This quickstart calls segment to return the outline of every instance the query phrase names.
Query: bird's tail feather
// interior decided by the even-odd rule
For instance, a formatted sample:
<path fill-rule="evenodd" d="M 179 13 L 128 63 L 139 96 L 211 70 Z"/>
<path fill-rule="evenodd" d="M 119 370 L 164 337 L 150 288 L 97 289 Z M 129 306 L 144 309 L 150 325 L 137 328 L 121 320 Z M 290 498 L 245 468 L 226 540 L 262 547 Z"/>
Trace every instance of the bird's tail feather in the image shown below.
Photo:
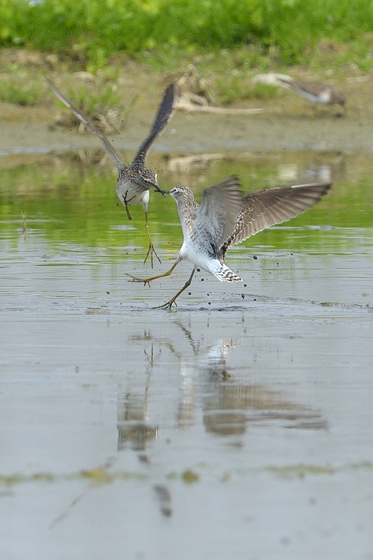
<path fill-rule="evenodd" d="M 221 281 L 236 282 L 242 281 L 243 280 L 224 264 L 218 263 L 217 264 L 217 265 L 212 268 L 210 268 L 211 272 Z"/>

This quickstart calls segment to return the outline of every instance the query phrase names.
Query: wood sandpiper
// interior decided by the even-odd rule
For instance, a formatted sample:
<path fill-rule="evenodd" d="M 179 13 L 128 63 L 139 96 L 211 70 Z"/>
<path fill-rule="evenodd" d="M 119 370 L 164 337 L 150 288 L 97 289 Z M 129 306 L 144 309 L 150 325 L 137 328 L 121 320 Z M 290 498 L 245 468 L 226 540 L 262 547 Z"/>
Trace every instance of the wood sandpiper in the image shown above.
<path fill-rule="evenodd" d="M 345 106 L 346 100 L 344 95 L 330 86 L 325 84 L 313 81 L 307 81 L 303 82 L 290 79 L 289 80 L 279 77 L 276 79 L 285 84 L 313 104 L 338 105 L 345 111 Z"/>
<path fill-rule="evenodd" d="M 150 285 L 153 280 L 170 275 L 180 261 L 187 258 L 193 265 L 193 270 L 188 280 L 175 296 L 157 308 L 170 309 L 180 295 L 191 283 L 196 269 L 201 268 L 212 273 L 221 281 L 235 282 L 243 280 L 225 264 L 225 256 L 228 248 L 269 227 L 286 221 L 297 216 L 313 206 L 331 188 L 331 183 L 302 185 L 262 190 L 243 196 L 237 177 L 230 177 L 204 190 L 201 205 L 198 205 L 190 188 L 185 186 L 176 186 L 168 193 L 176 200 L 184 238 L 177 260 L 166 273 L 144 279 L 129 275 L 133 281 Z"/>
<path fill-rule="evenodd" d="M 121 161 L 117 153 L 103 132 L 96 127 L 65 97 L 61 93 L 51 81 L 47 79 L 48 84 L 56 95 L 88 129 L 99 137 L 105 149 L 115 162 L 118 169 L 118 176 L 116 190 L 119 199 L 123 204 L 127 213 L 128 219 L 132 219 L 129 211 L 129 207 L 141 202 L 145 213 L 145 225 L 149 243 L 149 247 L 144 261 L 145 263 L 150 253 L 151 261 L 153 267 L 153 254 L 160 260 L 151 239 L 148 223 L 148 214 L 149 192 L 152 187 L 158 192 L 164 195 L 164 191 L 159 188 L 157 177 L 157 173 L 145 167 L 145 160 L 156 139 L 161 133 L 173 115 L 177 102 L 177 90 L 174 84 L 170 84 L 165 90 L 163 98 L 149 135 L 141 145 L 133 161 L 129 166 L 125 166 Z"/>

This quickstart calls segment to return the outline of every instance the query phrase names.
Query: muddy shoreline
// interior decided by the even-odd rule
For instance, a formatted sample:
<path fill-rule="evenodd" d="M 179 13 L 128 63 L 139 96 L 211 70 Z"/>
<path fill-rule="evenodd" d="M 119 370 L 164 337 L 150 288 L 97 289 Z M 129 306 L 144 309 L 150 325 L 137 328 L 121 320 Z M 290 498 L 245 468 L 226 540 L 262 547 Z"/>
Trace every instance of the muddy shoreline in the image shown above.
<path fill-rule="evenodd" d="M 153 148 L 158 153 L 182 154 L 207 152 L 254 151 L 278 152 L 283 150 L 296 151 L 328 151 L 350 153 L 361 150 L 371 154 L 373 150 L 373 123 L 370 117 L 357 113 L 338 118 L 332 112 L 321 111 L 314 118 L 310 118 L 307 104 L 296 114 L 284 114 L 272 108 L 264 108 L 263 113 L 258 115 L 224 115 L 189 113 L 178 111 L 171 122 Z M 90 133 L 78 133 L 78 128 L 68 129 L 53 125 L 53 114 L 43 114 L 40 119 L 28 118 L 26 110 L 23 120 L 0 119 L 1 130 L 0 141 L 0 157 L 16 154 L 38 154 L 101 147 L 100 140 Z M 110 134 L 110 139 L 118 150 L 135 151 L 148 132 L 154 116 L 153 108 L 133 112 L 125 129 L 118 134 Z"/>

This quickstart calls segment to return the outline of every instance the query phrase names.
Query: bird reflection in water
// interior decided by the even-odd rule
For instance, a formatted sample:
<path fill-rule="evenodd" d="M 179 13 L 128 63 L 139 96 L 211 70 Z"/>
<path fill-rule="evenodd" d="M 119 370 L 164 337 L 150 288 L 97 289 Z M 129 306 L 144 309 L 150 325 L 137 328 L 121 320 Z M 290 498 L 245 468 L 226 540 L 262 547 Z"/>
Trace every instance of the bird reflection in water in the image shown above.
<path fill-rule="evenodd" d="M 123 395 L 120 393 L 118 397 L 117 418 L 118 440 L 118 451 L 122 451 L 128 447 L 137 452 L 145 452 L 147 442 L 156 439 L 158 434 L 158 426 L 151 426 L 149 423 L 148 400 L 149 385 L 154 365 L 154 345 L 152 343 L 150 355 L 144 350 L 144 353 L 148 360 L 147 371 L 147 381 L 143 394 L 132 394 L 127 392 Z M 148 460 L 146 455 L 140 454 L 139 459 L 146 462 Z M 148 337 L 145 332 L 144 338 Z"/>
<path fill-rule="evenodd" d="M 185 325 L 178 319 L 175 324 L 184 335 L 193 354 L 176 350 L 176 338 L 154 337 L 148 332 L 145 339 L 169 350 L 178 359 L 180 380 L 177 407 L 177 428 L 185 430 L 195 424 L 200 416 L 197 409 L 201 404 L 203 423 L 207 432 L 223 435 L 242 435 L 248 427 L 259 427 L 271 424 L 287 429 L 326 429 L 327 425 L 326 420 L 317 412 L 306 406 L 292 402 L 284 397 L 283 392 L 273 390 L 262 384 L 251 382 L 251 376 L 244 374 L 237 374 L 237 368 L 229 365 L 228 357 L 242 342 L 242 338 L 221 338 L 214 345 L 206 346 L 203 333 L 199 339 L 193 336 L 191 328 Z"/>
<path fill-rule="evenodd" d="M 206 431 L 222 435 L 243 434 L 249 426 L 266 426 L 270 423 L 284 428 L 311 429 L 325 429 L 327 426 L 326 422 L 319 413 L 315 412 L 304 406 L 296 404 L 284 399 L 282 394 L 268 389 L 260 385 L 241 382 L 230 377 L 223 383 L 215 383 L 213 389 L 204 399 L 204 410 L 203 419 Z"/>
<path fill-rule="evenodd" d="M 172 514 L 171 499 L 171 495 L 169 489 L 163 484 L 156 484 L 153 488 L 155 492 L 159 505 L 161 514 L 166 517 L 170 517 Z"/>

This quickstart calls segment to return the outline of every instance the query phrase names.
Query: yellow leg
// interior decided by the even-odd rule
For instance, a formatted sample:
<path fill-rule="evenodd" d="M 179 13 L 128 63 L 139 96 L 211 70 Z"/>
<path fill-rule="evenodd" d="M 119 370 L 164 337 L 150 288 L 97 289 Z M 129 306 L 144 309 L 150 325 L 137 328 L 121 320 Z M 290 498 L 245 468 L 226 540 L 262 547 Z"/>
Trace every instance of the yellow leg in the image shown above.
<path fill-rule="evenodd" d="M 177 305 L 176 300 L 185 289 L 190 286 L 191 283 L 195 272 L 196 268 L 193 268 L 192 272 L 189 278 L 182 288 L 178 291 L 176 295 L 168 301 L 162 305 L 156 307 L 153 309 L 171 309 L 171 308 L 173 304 Z M 175 267 L 177 263 L 176 262 L 173 268 Z"/>
<path fill-rule="evenodd" d="M 157 258 L 160 264 L 162 262 L 161 261 L 155 249 L 151 240 L 149 228 L 148 223 L 148 216 L 146 211 L 145 214 L 145 226 L 148 237 L 149 242 L 149 246 L 144 262 L 145 263 L 150 253 L 151 261 L 151 266 L 153 269 L 153 255 L 154 253 Z"/>
<path fill-rule="evenodd" d="M 151 277 L 145 279 L 136 277 L 132 275 L 127 273 L 126 275 L 130 277 L 131 277 L 133 282 L 143 282 L 145 286 L 147 283 L 150 288 L 150 282 L 157 279 L 165 277 L 170 275 L 180 261 L 181 259 L 178 258 L 173 265 L 167 272 Z"/>

